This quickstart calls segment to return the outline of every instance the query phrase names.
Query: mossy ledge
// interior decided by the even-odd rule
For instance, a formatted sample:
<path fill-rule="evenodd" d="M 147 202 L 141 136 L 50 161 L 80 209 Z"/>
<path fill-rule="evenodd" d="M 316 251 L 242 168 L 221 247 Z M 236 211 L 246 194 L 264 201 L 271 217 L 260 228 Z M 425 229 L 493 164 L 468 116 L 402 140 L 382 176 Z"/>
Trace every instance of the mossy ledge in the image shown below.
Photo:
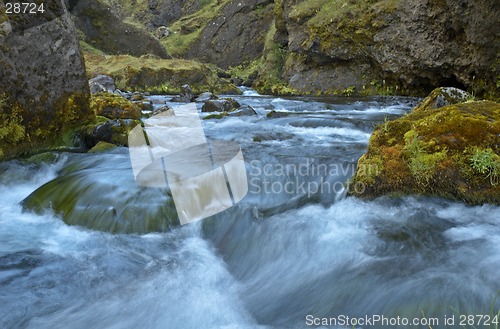
<path fill-rule="evenodd" d="M 372 198 L 387 194 L 395 195 L 418 194 L 442 197 L 462 201 L 474 205 L 487 203 L 500 204 L 500 104 L 489 101 L 474 101 L 445 106 L 440 108 L 412 112 L 398 119 L 377 126 L 370 139 L 368 150 L 358 161 L 357 171 L 350 185 L 350 194 L 361 197 Z"/>
<path fill-rule="evenodd" d="M 217 77 L 217 68 L 194 61 L 175 59 L 163 59 L 150 55 L 139 57 L 135 57 L 127 55 L 119 55 L 115 56 L 107 55 L 100 55 L 85 53 L 85 59 L 88 77 L 93 77 L 99 74 L 103 74 L 112 76 L 118 89 L 130 91 L 148 92 L 156 94 L 175 94 L 180 93 L 182 85 L 189 84 L 194 93 L 199 93 L 209 91 L 220 94 L 238 94 L 242 92 L 227 80 Z"/>

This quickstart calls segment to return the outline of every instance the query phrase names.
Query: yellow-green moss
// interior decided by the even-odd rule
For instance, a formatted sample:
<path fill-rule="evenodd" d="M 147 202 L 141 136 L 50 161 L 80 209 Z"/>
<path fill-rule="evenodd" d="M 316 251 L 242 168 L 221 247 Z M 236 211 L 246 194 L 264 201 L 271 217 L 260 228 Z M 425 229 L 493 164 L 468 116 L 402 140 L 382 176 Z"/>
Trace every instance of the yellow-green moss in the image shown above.
<path fill-rule="evenodd" d="M 127 55 L 105 56 L 86 53 L 85 58 L 88 76 L 91 77 L 101 74 L 109 75 L 114 78 L 116 86 L 121 90 L 147 92 L 158 94 L 175 94 L 181 92 L 181 86 L 185 84 L 189 84 L 195 93 L 210 91 L 217 93 L 238 93 L 239 91 L 235 86 L 222 79 L 218 78 L 216 70 L 208 65 L 189 60 L 173 59 L 163 59 L 153 56 L 149 56 L 135 57 Z"/>
<path fill-rule="evenodd" d="M 112 119 L 139 119 L 141 116 L 141 108 L 135 103 L 131 102 L 119 95 L 105 92 L 102 92 L 91 96 L 91 107 L 95 114 L 99 116 L 103 116 Z"/>
<path fill-rule="evenodd" d="M 500 164 L 500 146 L 498 142 L 500 134 L 500 104 L 486 101 L 457 104 L 425 111 L 414 111 L 398 119 L 386 122 L 378 126 L 371 137 L 367 153 L 359 159 L 357 172 L 353 182 L 364 184 L 363 193 L 351 189 L 351 193 L 360 196 L 372 197 L 384 194 L 419 194 L 434 195 L 461 200 L 474 204 L 480 204 L 486 202 L 500 204 L 500 187 L 497 183 Z M 363 167 L 378 168 L 367 175 Z"/>
<path fill-rule="evenodd" d="M 62 138 L 65 130 L 80 125 L 85 124 L 93 119 L 94 115 L 89 106 L 88 94 L 81 92 L 61 95 L 58 99 L 52 102 L 52 106 L 49 108 L 44 105 L 49 98 L 49 94 L 43 94 L 39 101 L 31 100 L 27 101 L 27 104 L 23 104 L 5 94 L 1 95 L 0 124 L 0 158 L 9 158 L 21 155 L 28 155 L 44 149 L 62 146 L 68 146 Z"/>
<path fill-rule="evenodd" d="M 117 146 L 114 144 L 109 143 L 102 141 L 100 141 L 93 147 L 87 152 L 90 153 L 98 153 L 108 151 L 116 148 Z"/>
<path fill-rule="evenodd" d="M 18 104 L 13 104 L 11 105 L 7 104 L 7 100 L 3 94 L 0 98 L 0 158 L 8 151 L 7 148 L 14 148 L 16 144 L 23 140 L 25 137 L 25 129 L 22 123 L 21 111 Z"/>
<path fill-rule="evenodd" d="M 262 94 L 285 95 L 299 95 L 298 91 L 292 88 L 285 82 L 284 83 L 283 74 L 284 64 L 289 54 L 286 49 L 278 44 L 273 40 L 276 33 L 276 29 L 275 24 L 272 24 L 271 28 L 267 35 L 264 50 L 264 56 L 261 60 L 259 71 L 261 73 L 254 85 L 255 89 Z"/>

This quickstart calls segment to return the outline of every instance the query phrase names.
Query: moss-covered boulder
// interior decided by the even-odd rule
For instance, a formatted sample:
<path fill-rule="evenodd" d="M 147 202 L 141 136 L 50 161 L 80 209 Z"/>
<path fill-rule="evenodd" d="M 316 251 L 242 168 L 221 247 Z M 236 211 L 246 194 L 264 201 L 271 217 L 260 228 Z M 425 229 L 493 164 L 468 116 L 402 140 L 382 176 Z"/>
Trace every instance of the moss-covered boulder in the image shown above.
<path fill-rule="evenodd" d="M 350 188 L 351 194 L 363 197 L 375 197 L 385 194 L 421 194 L 439 196 L 464 201 L 471 204 L 493 203 L 500 205 L 500 104 L 489 101 L 479 101 L 458 104 L 422 111 L 414 111 L 396 120 L 387 122 L 377 126 L 370 139 L 368 150 L 359 160 L 357 170 Z"/>
<path fill-rule="evenodd" d="M 49 148 L 63 144 L 62 137 L 65 131 L 91 120 L 94 116 L 89 106 L 89 90 L 85 74 L 85 68 L 77 39 L 75 26 L 67 12 L 65 2 L 49 1 L 45 3 L 45 12 L 34 15 L 24 14 L 5 15 L 2 10 L 0 16 L 0 157 L 9 158 L 24 154 L 36 153 L 40 149 Z"/>
<path fill-rule="evenodd" d="M 181 92 L 181 87 L 187 83 L 191 88 L 193 92 L 197 94 L 208 91 L 219 94 L 227 94 L 242 93 L 239 89 L 228 81 L 217 76 L 217 70 L 211 66 L 194 61 L 175 59 L 163 59 L 153 56 L 134 57 L 122 55 L 118 56 L 96 55 L 87 53 L 85 56 L 88 76 L 91 77 L 103 74 L 110 76 L 115 80 L 116 87 L 121 90 L 147 92 L 158 94 L 177 94 Z"/>
<path fill-rule="evenodd" d="M 105 92 L 102 92 L 91 96 L 91 108 L 95 111 L 96 115 L 106 117 L 110 119 L 139 119 L 141 116 L 141 107 L 119 95 Z"/>

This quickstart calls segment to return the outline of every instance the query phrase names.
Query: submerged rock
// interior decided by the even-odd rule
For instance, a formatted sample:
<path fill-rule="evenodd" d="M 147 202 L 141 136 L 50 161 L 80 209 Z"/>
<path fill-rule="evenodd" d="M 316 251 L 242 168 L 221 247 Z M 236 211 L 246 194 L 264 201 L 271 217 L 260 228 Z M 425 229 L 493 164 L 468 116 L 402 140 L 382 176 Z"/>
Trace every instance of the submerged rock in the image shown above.
<path fill-rule="evenodd" d="M 90 153 L 98 153 L 108 151 L 113 149 L 117 147 L 115 144 L 108 143 L 103 141 L 100 141 L 93 147 L 87 152 Z"/>
<path fill-rule="evenodd" d="M 363 197 L 375 197 L 385 194 L 423 194 L 444 197 L 464 201 L 471 204 L 493 203 L 500 205 L 500 104 L 488 101 L 479 101 L 449 105 L 436 109 L 416 110 L 398 119 L 377 126 L 370 139 L 368 150 L 359 160 L 357 170 L 350 188 L 350 194 Z"/>
<path fill-rule="evenodd" d="M 51 211 L 62 218 L 65 223 L 113 233 L 133 233 L 164 232 L 175 226 L 179 225 L 175 206 L 166 189 L 152 188 L 146 188 L 137 185 L 133 176 L 128 153 L 123 148 L 100 154 L 71 154 L 65 167 L 57 178 L 40 187 L 28 196 L 22 203 L 25 210 L 40 213 Z"/>

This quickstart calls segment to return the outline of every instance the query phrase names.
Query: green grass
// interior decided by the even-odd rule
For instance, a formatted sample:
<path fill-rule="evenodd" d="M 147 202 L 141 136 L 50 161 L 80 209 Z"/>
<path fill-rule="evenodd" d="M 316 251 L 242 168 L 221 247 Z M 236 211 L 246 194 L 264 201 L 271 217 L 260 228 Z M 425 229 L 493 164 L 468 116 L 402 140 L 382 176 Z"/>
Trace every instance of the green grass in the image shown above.
<path fill-rule="evenodd" d="M 473 155 L 470 159 L 472 168 L 477 172 L 484 175 L 490 179 L 490 183 L 494 186 L 499 183 L 500 169 L 500 156 L 494 153 L 492 149 L 490 148 L 485 149 L 475 148 Z"/>

